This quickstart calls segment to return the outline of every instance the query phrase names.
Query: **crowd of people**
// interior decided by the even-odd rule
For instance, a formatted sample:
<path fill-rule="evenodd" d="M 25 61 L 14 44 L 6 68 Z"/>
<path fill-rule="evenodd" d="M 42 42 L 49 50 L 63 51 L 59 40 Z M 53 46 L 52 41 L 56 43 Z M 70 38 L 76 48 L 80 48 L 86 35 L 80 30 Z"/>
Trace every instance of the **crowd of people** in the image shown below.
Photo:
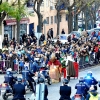
<path fill-rule="evenodd" d="M 58 65 L 59 69 L 55 71 L 57 72 L 58 70 L 58 75 L 57 79 L 60 81 L 61 76 L 58 76 L 62 73 L 60 72 L 64 72 L 64 78 L 66 78 L 68 76 L 75 76 L 75 70 L 71 67 L 71 69 L 70 70 L 68 66 L 71 66 L 73 65 L 70 65 L 71 62 L 68 63 L 67 59 L 69 55 L 71 57 L 71 61 L 74 62 L 74 61 L 79 63 L 79 68 L 87 67 L 89 65 L 98 64 L 100 59 L 100 44 L 99 33 L 94 32 L 91 34 L 90 34 L 87 32 L 79 38 L 74 34 L 68 36 L 68 42 L 67 42 L 64 44 L 62 44 L 58 37 L 57 40 L 57 42 L 52 41 L 53 35 L 53 31 L 51 28 L 48 33 L 48 38 L 45 44 L 44 42 L 45 36 L 43 33 L 40 38 L 40 42 L 42 41 L 42 44 L 40 43 L 40 46 L 37 47 L 37 39 L 35 35 L 31 34 L 32 35 L 23 34 L 19 44 L 14 37 L 12 40 L 8 41 L 7 37 L 5 37 L 3 43 L 3 47 L 1 51 L 0 49 L 0 61 L 1 59 L 0 65 L 2 72 L 10 67 L 11 67 L 13 71 L 16 70 L 20 72 L 22 72 L 22 71 L 26 65 L 28 68 L 28 69 L 33 71 L 33 73 L 37 72 L 43 65 L 46 66 L 52 66 L 52 64 Z M 36 58 L 40 59 L 39 60 L 39 65 L 37 62 Z M 66 75 L 66 69 L 69 70 L 67 74 L 69 75 Z M 64 30 L 62 30 L 63 32 L 61 33 L 64 33 Z M 62 59 L 63 57 L 63 63 L 62 61 L 61 57 Z M 54 55 L 53 57 L 51 56 Z M 4 65 L 5 63 L 5 67 Z"/>

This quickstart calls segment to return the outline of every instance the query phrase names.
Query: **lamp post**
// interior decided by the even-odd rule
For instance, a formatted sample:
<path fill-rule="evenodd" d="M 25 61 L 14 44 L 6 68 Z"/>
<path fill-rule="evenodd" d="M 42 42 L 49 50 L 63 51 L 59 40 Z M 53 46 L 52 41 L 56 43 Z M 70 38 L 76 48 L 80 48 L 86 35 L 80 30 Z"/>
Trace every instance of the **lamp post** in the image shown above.
<path fill-rule="evenodd" d="M 45 40 L 47 40 L 46 31 L 46 26 L 47 22 L 45 18 L 43 22 L 44 28 L 44 30 Z"/>

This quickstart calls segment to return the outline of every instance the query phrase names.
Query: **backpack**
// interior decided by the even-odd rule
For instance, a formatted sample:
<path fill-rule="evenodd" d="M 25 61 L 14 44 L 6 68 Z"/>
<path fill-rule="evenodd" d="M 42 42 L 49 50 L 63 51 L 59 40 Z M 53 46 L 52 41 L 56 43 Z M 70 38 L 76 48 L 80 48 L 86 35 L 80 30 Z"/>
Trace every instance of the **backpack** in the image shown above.
<path fill-rule="evenodd" d="M 95 96 L 93 96 L 90 92 L 90 96 L 89 100 L 99 100 L 99 98 L 98 94 Z"/>

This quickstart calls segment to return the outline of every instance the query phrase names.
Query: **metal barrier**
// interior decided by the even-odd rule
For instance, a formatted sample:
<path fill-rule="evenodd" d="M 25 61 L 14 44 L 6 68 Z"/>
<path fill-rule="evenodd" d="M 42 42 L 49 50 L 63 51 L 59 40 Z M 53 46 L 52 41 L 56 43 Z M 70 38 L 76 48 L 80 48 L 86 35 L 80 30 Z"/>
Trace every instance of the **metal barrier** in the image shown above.
<path fill-rule="evenodd" d="M 92 54 L 88 55 L 90 56 L 81 56 L 79 62 L 79 64 L 80 68 L 88 67 L 94 64 L 95 60 Z"/>
<path fill-rule="evenodd" d="M 6 69 L 10 67 L 10 60 L 0 60 L 0 72 L 5 72 L 6 70 Z"/>

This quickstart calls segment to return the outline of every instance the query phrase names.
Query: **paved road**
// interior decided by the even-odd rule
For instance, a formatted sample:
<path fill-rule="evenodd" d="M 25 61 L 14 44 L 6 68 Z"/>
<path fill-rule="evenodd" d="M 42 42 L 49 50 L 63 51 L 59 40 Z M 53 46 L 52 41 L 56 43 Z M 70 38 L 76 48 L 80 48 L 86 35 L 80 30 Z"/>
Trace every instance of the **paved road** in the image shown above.
<path fill-rule="evenodd" d="M 55 83 L 50 86 L 48 86 L 49 93 L 48 98 L 48 100 L 59 100 L 60 95 L 59 94 L 59 88 L 61 84 L 62 86 L 62 82 L 60 83 Z M 97 80 L 99 80 L 100 72 L 100 68 L 98 65 L 97 67 L 85 70 L 79 72 L 79 77 L 84 77 L 88 71 L 92 71 L 94 76 Z M 69 84 L 72 88 L 72 97 L 75 93 L 77 91 L 73 88 L 75 88 L 75 85 L 78 81 L 78 79 L 74 79 L 72 78 Z M 3 79 L 4 75 L 0 75 L 0 83 L 4 82 L 3 81 Z M 31 93 L 27 93 L 26 98 L 28 98 L 31 96 Z M 13 97 L 11 97 L 7 100 L 13 100 L 11 98 Z M 100 92 L 100 89 L 97 91 Z M 0 100 L 1 100 L 1 99 L 0 98 Z M 27 100 L 28 100 L 29 99 L 27 99 Z"/>

